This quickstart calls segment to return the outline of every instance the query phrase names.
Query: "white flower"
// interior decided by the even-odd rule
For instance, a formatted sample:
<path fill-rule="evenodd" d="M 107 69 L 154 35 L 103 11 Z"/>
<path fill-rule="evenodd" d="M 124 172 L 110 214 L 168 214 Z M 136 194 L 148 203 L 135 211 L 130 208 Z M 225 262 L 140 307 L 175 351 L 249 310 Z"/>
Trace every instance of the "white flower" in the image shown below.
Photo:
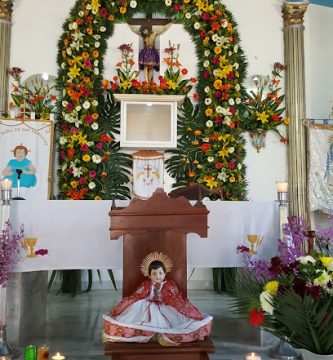
<path fill-rule="evenodd" d="M 87 141 L 87 145 L 90 147 L 94 145 L 94 142 L 93 141 L 89 141 L 88 143 Z"/>
<path fill-rule="evenodd" d="M 89 109 L 91 105 L 89 101 L 85 101 L 82 106 L 83 106 L 83 108 L 87 110 L 88 109 Z"/>
<path fill-rule="evenodd" d="M 59 141 L 60 145 L 65 145 L 63 144 L 67 143 L 67 138 L 62 136 L 59 138 Z"/>
<path fill-rule="evenodd" d="M 222 113 L 222 108 L 223 110 L 222 106 L 217 106 L 215 110 L 217 113 Z"/>
<path fill-rule="evenodd" d="M 238 83 L 235 87 L 236 92 L 237 91 L 240 91 L 240 86 Z"/>
<path fill-rule="evenodd" d="M 65 162 L 62 167 L 62 172 L 63 172 L 67 170 L 67 165 Z"/>
<path fill-rule="evenodd" d="M 201 140 L 204 142 L 209 142 L 209 138 L 207 137 L 205 137 Z"/>
<path fill-rule="evenodd" d="M 167 6 L 171 6 L 172 4 L 172 0 L 165 0 L 165 5 Z"/>
<path fill-rule="evenodd" d="M 200 164 L 198 164 L 197 167 L 198 169 L 202 169 L 202 165 Z"/>
<path fill-rule="evenodd" d="M 195 22 L 194 25 L 194 29 L 199 30 L 200 28 L 200 23 L 199 22 Z"/>
<path fill-rule="evenodd" d="M 89 189 L 91 189 L 91 190 L 95 188 L 96 186 L 96 184 L 94 182 L 90 182 L 88 185 Z"/>
<path fill-rule="evenodd" d="M 94 60 L 94 65 L 96 68 L 99 64 L 99 60 L 95 59 L 97 60 Z"/>
<path fill-rule="evenodd" d="M 314 280 L 314 285 L 325 286 L 331 279 L 329 275 L 326 271 L 322 271 L 321 275 L 315 279 Z M 321 272 L 321 270 L 316 271 L 319 272 Z"/>
<path fill-rule="evenodd" d="M 82 169 L 82 167 L 73 167 L 73 177 L 79 177 L 83 174 Z"/>
<path fill-rule="evenodd" d="M 98 128 L 98 123 L 94 122 L 91 126 L 92 131 L 93 130 L 97 130 Z"/>
<path fill-rule="evenodd" d="M 99 32 L 105 32 L 106 31 L 106 27 L 102 26 L 101 26 L 99 30 L 101 31 Z"/>
<path fill-rule="evenodd" d="M 69 46 L 66 50 L 66 51 L 68 55 L 72 55 L 72 50 Z"/>
<path fill-rule="evenodd" d="M 69 30 L 73 30 L 73 26 L 71 22 L 68 26 Z"/>
<path fill-rule="evenodd" d="M 235 150 L 234 147 L 230 147 L 229 149 L 229 153 L 232 154 L 234 151 Z"/>
<path fill-rule="evenodd" d="M 73 22 L 72 25 L 72 27 L 74 30 L 78 28 L 78 24 L 75 22 Z"/>
<path fill-rule="evenodd" d="M 228 102 L 229 102 L 230 105 L 234 105 L 235 103 L 234 99 L 232 98 L 230 98 Z"/>
<path fill-rule="evenodd" d="M 202 15 L 202 11 L 200 10 L 198 10 L 194 13 L 195 15 L 200 17 Z"/>
<path fill-rule="evenodd" d="M 203 65 L 206 69 L 209 65 L 210 64 L 209 60 L 205 60 L 203 64 Z"/>
<path fill-rule="evenodd" d="M 95 153 L 92 157 L 92 161 L 97 164 L 101 162 L 102 159 L 101 156 L 100 156 L 96 154 Z"/>
<path fill-rule="evenodd" d="M 228 178 L 228 175 L 226 173 L 226 169 L 224 168 L 222 168 L 220 173 L 217 176 L 218 179 L 224 182 L 226 182 Z"/>
<path fill-rule="evenodd" d="M 98 67 L 94 67 L 94 73 L 95 75 L 99 75 L 99 68 Z"/>
<path fill-rule="evenodd" d="M 79 105 L 77 106 L 76 106 L 75 110 L 78 112 L 83 108 Z"/>
<path fill-rule="evenodd" d="M 238 51 L 238 45 L 235 45 L 234 48 L 234 52 L 237 53 Z"/>
<path fill-rule="evenodd" d="M 241 170 L 242 168 L 242 164 L 238 163 L 237 166 L 238 170 Z"/>
<path fill-rule="evenodd" d="M 208 50 L 205 50 L 204 54 L 207 58 L 210 54 L 210 50 L 206 49 Z"/>
<path fill-rule="evenodd" d="M 75 127 L 79 128 L 82 123 L 82 120 L 76 119 L 75 123 Z"/>
<path fill-rule="evenodd" d="M 135 0 L 131 0 L 133 1 L 130 1 L 130 7 L 132 8 L 136 8 L 137 6 L 137 2 Z"/>
<path fill-rule="evenodd" d="M 236 102 L 235 100 L 236 104 L 240 104 L 241 103 L 241 99 L 240 98 L 236 98 Z"/>
<path fill-rule="evenodd" d="M 64 69 L 66 68 L 66 64 L 64 61 L 61 65 L 61 68 Z"/>
<path fill-rule="evenodd" d="M 210 91 L 210 87 L 208 86 L 207 85 L 204 89 L 205 93 L 209 93 Z"/>
<path fill-rule="evenodd" d="M 63 102 L 62 100 L 62 106 L 65 107 L 69 104 L 68 103 L 65 99 Z"/>
<path fill-rule="evenodd" d="M 211 163 L 212 162 L 214 162 L 214 157 L 210 156 L 207 158 L 207 161 Z"/>
<path fill-rule="evenodd" d="M 232 53 L 231 51 L 228 51 L 228 55 L 229 57 L 233 54 Z"/>
<path fill-rule="evenodd" d="M 101 37 L 101 35 L 95 34 L 97 35 L 93 35 L 93 37 L 95 40 L 99 40 Z"/>
<path fill-rule="evenodd" d="M 87 4 L 86 8 L 87 10 L 91 10 L 92 9 L 91 4 Z"/>
<path fill-rule="evenodd" d="M 205 103 L 206 105 L 210 105 L 212 102 L 211 98 L 205 98 Z"/>
<path fill-rule="evenodd" d="M 95 43 L 95 48 L 99 48 L 100 47 L 100 43 L 101 42 L 97 41 Z"/>
<path fill-rule="evenodd" d="M 186 13 L 185 16 L 188 20 L 189 19 L 191 18 L 191 14 L 190 13 Z"/>
<path fill-rule="evenodd" d="M 210 120 L 209 119 L 206 123 L 206 126 L 209 128 L 213 126 L 213 122 Z"/>
<path fill-rule="evenodd" d="M 222 27 L 225 28 L 228 26 L 228 21 L 225 19 L 224 18 L 221 22 Z"/>
<path fill-rule="evenodd" d="M 92 104 L 95 108 L 96 107 L 98 106 L 98 102 L 95 98 L 92 102 Z"/>
<path fill-rule="evenodd" d="M 260 303 L 263 310 L 269 314 L 272 315 L 274 310 L 273 306 L 271 305 L 273 297 L 272 294 L 267 291 L 263 291 L 260 295 Z"/>
<path fill-rule="evenodd" d="M 219 38 L 219 37 L 216 33 L 211 36 L 213 37 L 211 37 L 213 42 L 216 42 Z"/>
<path fill-rule="evenodd" d="M 79 11 L 78 15 L 81 17 L 85 16 L 84 15 L 84 13 L 81 9 L 81 11 Z"/>
<path fill-rule="evenodd" d="M 233 65 L 236 70 L 238 70 L 239 66 L 239 64 L 238 63 L 234 63 L 234 65 Z"/>
<path fill-rule="evenodd" d="M 297 258 L 298 261 L 302 264 L 313 263 L 313 265 L 316 261 L 312 256 L 308 255 L 304 256 L 302 256 Z"/>

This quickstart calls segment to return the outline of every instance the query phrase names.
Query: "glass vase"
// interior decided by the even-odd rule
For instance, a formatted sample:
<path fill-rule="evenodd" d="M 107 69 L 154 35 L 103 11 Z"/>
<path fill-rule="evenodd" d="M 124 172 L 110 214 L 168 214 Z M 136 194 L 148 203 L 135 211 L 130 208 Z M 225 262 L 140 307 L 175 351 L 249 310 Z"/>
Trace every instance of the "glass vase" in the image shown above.
<path fill-rule="evenodd" d="M 4 287 L 0 286 L 0 328 L 3 328 L 6 324 L 6 287 Z"/>
<path fill-rule="evenodd" d="M 261 148 L 264 148 L 266 143 L 266 137 L 267 131 L 262 129 L 257 129 L 249 132 L 252 144 L 256 149 L 258 153 L 260 152 Z"/>

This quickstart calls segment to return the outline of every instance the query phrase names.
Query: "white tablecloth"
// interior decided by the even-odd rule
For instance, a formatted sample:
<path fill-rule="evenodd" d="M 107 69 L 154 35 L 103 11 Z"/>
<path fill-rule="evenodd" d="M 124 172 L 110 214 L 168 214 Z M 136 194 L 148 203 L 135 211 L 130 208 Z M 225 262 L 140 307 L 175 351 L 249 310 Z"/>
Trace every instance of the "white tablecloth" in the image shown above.
<path fill-rule="evenodd" d="M 26 237 L 37 237 L 37 243 L 34 250 L 47 249 L 49 255 L 32 258 L 26 258 L 26 252 L 22 249 L 22 258 L 15 270 L 21 272 L 27 271 L 61 269 L 122 269 L 122 239 L 110 241 L 109 236 L 110 219 L 108 215 L 111 205 L 111 201 L 56 201 L 29 200 L 25 201 L 12 201 L 10 212 L 10 219 L 16 230 L 20 224 L 24 224 Z M 208 238 L 201 238 L 195 234 L 189 234 L 187 243 L 188 251 L 188 267 L 225 267 L 242 266 L 241 256 L 236 254 L 236 247 L 240 244 L 247 245 L 246 234 L 259 234 L 265 237 L 258 253 L 267 257 L 275 254 L 277 250 L 277 240 L 279 236 L 279 213 L 278 204 L 274 202 L 219 202 L 204 201 L 210 212 L 208 218 Z M 117 206 L 123 206 L 128 202 L 117 202 Z"/>

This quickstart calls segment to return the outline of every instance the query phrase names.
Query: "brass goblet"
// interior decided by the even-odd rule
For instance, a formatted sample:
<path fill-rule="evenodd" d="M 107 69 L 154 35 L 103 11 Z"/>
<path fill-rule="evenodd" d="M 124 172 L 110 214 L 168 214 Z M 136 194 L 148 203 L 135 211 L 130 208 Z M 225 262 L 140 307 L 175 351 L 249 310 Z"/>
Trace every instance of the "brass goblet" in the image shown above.
<path fill-rule="evenodd" d="M 36 256 L 34 248 L 37 242 L 37 238 L 35 237 L 29 237 L 25 239 L 27 244 L 29 248 L 29 254 L 26 256 L 29 258 L 35 258 Z"/>
<path fill-rule="evenodd" d="M 259 236 L 260 235 L 254 234 L 249 234 L 248 236 L 247 234 L 247 239 L 250 243 L 250 250 L 249 254 L 252 255 L 256 254 L 256 251 L 254 249 L 255 244 L 258 242 Z"/>

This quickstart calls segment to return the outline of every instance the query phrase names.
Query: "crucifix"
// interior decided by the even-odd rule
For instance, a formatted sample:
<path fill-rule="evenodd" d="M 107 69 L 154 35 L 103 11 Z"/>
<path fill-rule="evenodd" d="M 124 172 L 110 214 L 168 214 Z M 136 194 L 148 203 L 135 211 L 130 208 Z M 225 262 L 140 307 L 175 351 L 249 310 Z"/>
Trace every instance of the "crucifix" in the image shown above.
<path fill-rule="evenodd" d="M 129 21 L 129 25 L 132 31 L 138 35 L 142 36 L 144 46 L 141 50 L 139 54 L 139 69 L 144 71 L 144 76 L 146 81 L 150 83 L 153 79 L 154 70 L 159 72 L 160 66 L 160 56 L 158 51 L 155 46 L 155 42 L 156 36 L 167 30 L 172 24 L 172 21 L 169 19 L 161 19 L 153 18 L 151 13 L 148 13 L 146 18 L 136 18 Z M 156 31 L 152 31 L 152 26 L 156 26 L 154 25 L 158 25 L 161 27 Z M 133 26 L 140 26 L 139 30 Z"/>
<path fill-rule="evenodd" d="M 152 168 L 148 163 L 144 169 L 143 169 L 146 173 L 147 174 L 147 178 L 151 177 L 150 176 L 150 172 L 153 170 Z"/>

